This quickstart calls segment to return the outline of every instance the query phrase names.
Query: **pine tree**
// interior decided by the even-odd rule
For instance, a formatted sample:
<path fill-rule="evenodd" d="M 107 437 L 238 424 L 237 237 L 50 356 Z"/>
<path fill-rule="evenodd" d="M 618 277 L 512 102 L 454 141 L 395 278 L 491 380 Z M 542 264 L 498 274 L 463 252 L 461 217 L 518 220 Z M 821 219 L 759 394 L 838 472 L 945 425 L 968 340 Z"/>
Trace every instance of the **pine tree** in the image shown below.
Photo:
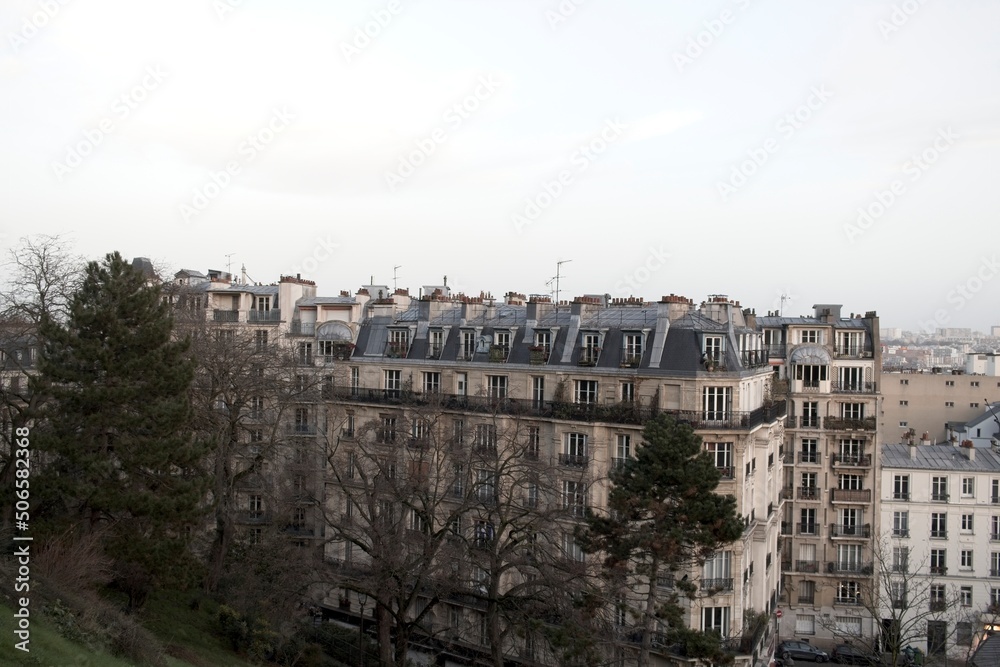
<path fill-rule="evenodd" d="M 36 443 L 50 458 L 41 477 L 54 525 L 75 527 L 84 532 L 105 531 L 107 551 L 116 561 L 116 569 L 134 607 L 141 605 L 153 584 L 190 568 L 186 534 L 198 524 L 205 486 L 199 463 L 204 451 L 192 437 L 189 389 L 195 372 L 188 354 L 188 342 L 173 340 L 171 316 L 158 287 L 152 286 L 116 252 L 100 263 L 89 262 L 82 284 L 71 300 L 69 320 L 63 324 L 43 315 L 39 330 L 44 343 L 35 386 L 47 399 L 41 411 Z"/>
<path fill-rule="evenodd" d="M 641 601 L 633 614 L 641 618 L 640 666 L 648 665 L 654 619 L 660 619 L 666 623 L 668 643 L 682 645 L 688 657 L 721 658 L 718 638 L 688 630 L 683 619 L 677 591 L 662 600 L 658 594 L 657 579 L 666 572 L 670 576 L 702 561 L 721 546 L 739 538 L 742 533 L 742 523 L 737 513 L 735 497 L 718 495 L 715 491 L 721 477 L 711 457 L 703 449 L 701 439 L 688 424 L 679 424 L 669 415 L 662 414 L 645 425 L 642 444 L 637 448 L 635 457 L 610 473 L 609 515 L 590 517 L 580 537 L 586 551 L 605 554 L 604 569 L 608 579 L 639 594 Z M 685 580 L 677 582 L 675 590 L 692 597 L 696 594 L 695 586 Z"/>

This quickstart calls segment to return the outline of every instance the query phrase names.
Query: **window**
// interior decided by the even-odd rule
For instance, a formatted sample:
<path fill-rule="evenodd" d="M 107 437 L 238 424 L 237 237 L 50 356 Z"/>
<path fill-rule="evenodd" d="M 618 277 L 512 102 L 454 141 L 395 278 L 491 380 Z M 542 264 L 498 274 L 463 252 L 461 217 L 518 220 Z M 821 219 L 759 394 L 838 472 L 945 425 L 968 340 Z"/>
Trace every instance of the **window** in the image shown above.
<path fill-rule="evenodd" d="M 946 604 L 946 587 L 942 584 L 933 584 L 929 586 L 929 591 L 930 607 L 931 611 L 944 611 Z"/>
<path fill-rule="evenodd" d="M 909 475 L 894 475 L 893 482 L 893 500 L 910 500 L 909 482 L 910 480 Z"/>
<path fill-rule="evenodd" d="M 709 420 L 724 420 L 729 417 L 731 408 L 731 395 L 732 389 L 729 387 L 703 387 L 703 407 L 704 419 Z"/>
<path fill-rule="evenodd" d="M 813 604 L 815 601 L 815 595 L 816 585 L 814 581 L 804 580 L 799 582 L 798 587 L 798 593 L 797 600 L 799 604 Z"/>
<path fill-rule="evenodd" d="M 463 464 L 454 464 L 454 479 L 452 485 L 452 495 L 456 497 L 463 497 L 465 490 L 465 470 Z"/>
<path fill-rule="evenodd" d="M 992 552 L 990 556 L 990 566 L 991 564 L 990 572 L 990 576 L 997 577 L 995 576 L 1000 576 L 1000 552 Z"/>
<path fill-rule="evenodd" d="M 961 531 L 964 533 L 969 534 L 973 533 L 974 529 L 974 514 L 961 514 Z"/>
<path fill-rule="evenodd" d="M 954 407 L 954 402 L 952 401 L 946 401 L 945 403 L 945 407 Z"/>
<path fill-rule="evenodd" d="M 841 439 L 839 442 L 839 461 L 851 465 L 859 465 L 863 463 L 863 448 L 864 440 L 858 439 Z"/>
<path fill-rule="evenodd" d="M 865 403 L 843 403 L 841 406 L 841 418 L 846 419 L 859 420 L 865 417 Z"/>
<path fill-rule="evenodd" d="M 568 510 L 571 515 L 577 517 L 582 517 L 586 516 L 588 501 L 587 485 L 585 483 L 566 480 L 563 485 L 563 501 L 564 509 Z"/>
<path fill-rule="evenodd" d="M 396 439 L 396 433 L 397 421 L 395 416 L 387 415 L 382 415 L 376 435 L 377 442 L 382 443 L 393 443 Z"/>
<path fill-rule="evenodd" d="M 800 330 L 800 343 L 818 343 L 820 339 L 818 330 Z"/>
<path fill-rule="evenodd" d="M 259 419 L 263 417 L 264 405 L 264 398 L 259 396 L 255 396 L 250 399 L 249 405 L 250 419 Z"/>
<path fill-rule="evenodd" d="M 400 396 L 402 384 L 401 375 L 401 370 L 384 370 L 384 386 L 383 386 L 386 396 L 396 398 Z"/>
<path fill-rule="evenodd" d="M 525 451 L 526 456 L 533 459 L 538 459 L 540 454 L 540 427 L 532 425 L 527 427 L 527 445 Z"/>
<path fill-rule="evenodd" d="M 956 623 L 956 627 L 955 644 L 961 646 L 971 646 L 973 634 L 972 629 L 972 624 L 967 621 L 963 622 L 961 621 Z"/>
<path fill-rule="evenodd" d="M 890 597 L 892 601 L 893 608 L 900 609 L 905 609 L 907 606 L 907 586 L 905 578 L 904 580 L 893 580 L 889 582 L 889 587 Z"/>
<path fill-rule="evenodd" d="M 899 403 L 900 406 L 908 406 L 908 400 L 900 400 Z"/>
<path fill-rule="evenodd" d="M 268 330 L 257 330 L 254 332 L 255 350 L 257 352 L 262 352 L 267 349 L 268 339 Z"/>
<path fill-rule="evenodd" d="M 718 589 L 729 590 L 732 586 L 732 575 L 731 571 L 732 551 L 721 551 L 713 554 L 710 558 L 705 561 L 703 568 L 703 574 L 702 589 Z"/>
<path fill-rule="evenodd" d="M 863 350 L 863 332 L 858 332 L 852 331 L 846 332 L 842 331 L 837 333 L 836 353 L 839 355 L 850 356 L 859 356 Z"/>
<path fill-rule="evenodd" d="M 813 535 L 817 534 L 816 513 L 816 508 L 804 508 L 800 510 L 800 528 L 799 533 L 802 534 Z"/>
<path fill-rule="evenodd" d="M 260 519 L 263 515 L 263 507 L 262 496 L 258 495 L 251 495 L 249 498 L 249 519 Z"/>
<path fill-rule="evenodd" d="M 980 382 L 978 381 L 971 381 L 970 384 L 971 387 L 978 387 L 980 386 Z"/>
<path fill-rule="evenodd" d="M 945 383 L 946 386 L 954 386 L 955 384 L 953 380 L 947 380 Z"/>
<path fill-rule="evenodd" d="M 306 433 L 310 432 L 311 428 L 309 417 L 309 412 L 308 408 L 296 408 L 294 414 L 294 433 Z"/>
<path fill-rule="evenodd" d="M 474 330 L 463 330 L 461 339 L 462 343 L 460 353 L 460 359 L 465 360 L 472 360 L 476 347 L 476 335 Z"/>
<path fill-rule="evenodd" d="M 436 359 L 440 358 L 443 348 L 443 331 L 439 330 L 431 330 L 429 337 L 429 358 Z"/>
<path fill-rule="evenodd" d="M 481 520 L 476 522 L 474 529 L 474 545 L 479 548 L 485 548 L 492 542 L 495 536 L 495 530 L 493 524 L 485 520 Z"/>
<path fill-rule="evenodd" d="M 906 427 L 908 426 L 908 422 L 906 421 L 900 421 L 899 424 L 900 427 Z"/>
<path fill-rule="evenodd" d="M 510 331 L 495 331 L 495 339 L 494 346 L 499 349 L 505 359 L 509 351 L 510 347 L 511 335 Z"/>
<path fill-rule="evenodd" d="M 419 512 L 415 509 L 411 509 L 410 514 L 410 524 L 409 526 L 410 530 L 424 534 L 429 534 L 429 526 L 426 515 Z"/>
<path fill-rule="evenodd" d="M 441 387 L 441 372 L 423 372 L 423 393 L 433 394 L 440 393 Z"/>
<path fill-rule="evenodd" d="M 534 342 L 536 347 L 541 347 L 543 352 L 546 356 L 550 353 L 551 347 L 551 331 L 535 331 L 534 336 Z"/>
<path fill-rule="evenodd" d="M 359 390 L 359 386 L 360 381 L 359 374 L 359 367 L 351 367 L 350 374 L 350 384 L 352 392 L 352 395 L 357 395 Z"/>
<path fill-rule="evenodd" d="M 496 477 L 492 470 L 486 469 L 477 469 L 477 484 L 476 488 L 478 499 L 485 504 L 493 504 L 496 499 Z"/>
<path fill-rule="evenodd" d="M 971 607 L 973 602 L 973 591 L 972 586 L 962 586 L 960 589 L 960 594 L 959 599 L 961 607 Z"/>
<path fill-rule="evenodd" d="M 845 490 L 862 490 L 862 476 L 855 474 L 840 474 L 838 477 L 838 489 Z"/>
<path fill-rule="evenodd" d="M 1000 516 L 995 515 L 991 517 L 991 532 L 990 539 L 995 541 L 1000 539 Z"/>
<path fill-rule="evenodd" d="M 910 547 L 893 547 L 891 572 L 908 573 Z"/>
<path fill-rule="evenodd" d="M 947 570 L 947 554 L 946 549 L 930 549 L 930 574 L 946 574 Z"/>
<path fill-rule="evenodd" d="M 818 401 L 805 401 L 803 404 L 803 413 L 801 426 L 806 427 L 818 427 L 819 423 L 818 410 Z"/>
<path fill-rule="evenodd" d="M 578 563 L 585 563 L 585 554 L 582 548 L 577 542 L 573 533 L 563 533 L 563 550 L 567 560 Z"/>
<path fill-rule="evenodd" d="M 733 477 L 732 454 L 733 456 L 733 443 L 708 442 L 704 444 L 706 450 L 714 458 L 716 468 L 721 472 L 723 478 L 730 479 Z"/>
<path fill-rule="evenodd" d="M 260 545 L 263 540 L 263 529 L 259 527 L 254 527 L 249 529 L 248 534 L 248 538 L 249 544 L 254 545 Z"/>
<path fill-rule="evenodd" d="M 627 434 L 618 434 L 616 437 L 615 461 L 616 465 L 623 465 L 625 460 L 631 457 L 631 435 Z"/>
<path fill-rule="evenodd" d="M 934 501 L 947 501 L 949 497 L 948 492 L 948 478 L 945 476 L 933 476 L 931 486 L 931 499 Z"/>
<path fill-rule="evenodd" d="M 643 353 L 643 335 L 640 333 L 628 333 L 623 336 L 624 342 L 624 354 L 626 363 L 633 363 L 637 364 Z"/>
<path fill-rule="evenodd" d="M 961 491 L 962 497 L 975 497 L 975 479 L 971 477 L 963 477 L 961 483 Z"/>
<path fill-rule="evenodd" d="M 856 572 L 861 570 L 861 556 L 862 550 L 861 545 L 837 545 L 837 566 L 839 571 Z"/>
<path fill-rule="evenodd" d="M 487 384 L 488 396 L 493 399 L 503 399 L 507 397 L 508 387 L 508 380 L 507 376 L 495 375 L 487 375 Z"/>
<path fill-rule="evenodd" d="M 963 569 L 973 569 L 973 551 L 971 550 L 964 549 L 960 551 L 960 567 Z"/>
<path fill-rule="evenodd" d="M 837 616 L 835 619 L 835 630 L 836 634 L 846 636 L 857 637 L 861 637 L 862 625 L 861 618 L 856 616 Z"/>
<path fill-rule="evenodd" d="M 805 463 L 818 463 L 818 441 L 814 438 L 803 438 L 801 444 L 800 462 Z"/>
<path fill-rule="evenodd" d="M 468 382 L 467 373 L 463 372 L 460 372 L 455 374 L 456 388 L 456 394 L 460 396 L 466 396 L 468 391 Z"/>
<path fill-rule="evenodd" d="M 991 587 L 990 592 L 990 607 L 996 609 L 1000 608 L 1000 588 L 995 588 Z"/>
<path fill-rule="evenodd" d="M 863 369 L 860 367 L 838 367 L 838 378 L 839 388 L 845 391 L 856 392 L 863 391 L 872 385 L 870 383 L 866 386 L 863 379 Z"/>
<path fill-rule="evenodd" d="M 814 635 L 815 633 L 815 615 L 809 615 L 797 614 L 796 617 L 795 634 Z"/>
<path fill-rule="evenodd" d="M 812 388 L 819 387 L 819 383 L 828 379 L 828 367 L 825 365 L 808 365 L 797 364 L 795 367 L 795 379 L 803 381 L 803 386 Z"/>
<path fill-rule="evenodd" d="M 702 611 L 702 631 L 707 632 L 714 632 L 724 638 L 729 636 L 729 627 L 730 609 L 727 607 L 705 607 Z"/>
<path fill-rule="evenodd" d="M 837 589 L 836 602 L 843 604 L 854 604 L 858 603 L 860 595 L 860 587 L 858 581 L 848 580 L 843 580 L 837 583 Z"/>
<path fill-rule="evenodd" d="M 428 420 L 420 418 L 414 418 L 411 424 L 411 438 L 417 443 L 421 443 L 426 441 L 430 438 L 431 430 L 430 423 Z"/>
<path fill-rule="evenodd" d="M 930 536 L 933 538 L 947 538 L 947 513 L 931 513 L 931 532 Z"/>
<path fill-rule="evenodd" d="M 598 395 L 598 382 L 594 380 L 576 380 L 574 383 L 574 402 L 581 404 L 596 404 Z"/>
<path fill-rule="evenodd" d="M 532 392 L 531 396 L 534 407 L 540 407 L 544 401 L 544 377 L 534 376 L 532 379 Z"/>
<path fill-rule="evenodd" d="M 723 363 L 723 338 L 720 336 L 704 336 L 704 362 L 716 365 Z"/>
<path fill-rule="evenodd" d="M 903 385 L 908 385 L 909 382 L 908 379 L 900 379 L 900 384 Z"/>
<path fill-rule="evenodd" d="M 587 435 L 579 433 L 566 433 L 564 458 L 562 462 L 572 465 L 585 465 L 587 462 Z"/>
<path fill-rule="evenodd" d="M 475 435 L 475 446 L 480 449 L 492 452 L 496 451 L 497 447 L 497 427 L 493 424 L 477 424 Z"/>
<path fill-rule="evenodd" d="M 464 424 L 464 420 L 458 419 L 453 419 L 452 440 L 453 445 L 459 447 L 463 445 L 465 441 L 464 438 L 465 433 Z"/>
<path fill-rule="evenodd" d="M 620 383 L 620 398 L 622 403 L 631 403 L 635 401 L 635 383 L 630 381 Z"/>
<path fill-rule="evenodd" d="M 300 364 L 309 365 L 313 364 L 313 347 L 311 342 L 300 342 L 298 345 L 298 359 Z"/>

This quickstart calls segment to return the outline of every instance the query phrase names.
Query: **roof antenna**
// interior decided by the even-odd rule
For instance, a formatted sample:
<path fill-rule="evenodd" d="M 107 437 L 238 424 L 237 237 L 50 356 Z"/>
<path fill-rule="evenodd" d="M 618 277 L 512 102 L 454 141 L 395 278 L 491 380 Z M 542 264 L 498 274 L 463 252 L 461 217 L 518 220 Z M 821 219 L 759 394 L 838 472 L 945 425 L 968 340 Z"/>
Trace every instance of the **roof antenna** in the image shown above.
<path fill-rule="evenodd" d="M 780 297 L 780 303 L 779 316 L 783 316 L 783 309 L 785 301 L 788 299 L 788 295 L 784 293 L 782 293 Z"/>
<path fill-rule="evenodd" d="M 402 268 L 402 265 L 398 265 L 393 267 L 393 272 L 394 292 L 395 292 L 397 288 L 397 281 L 398 279 L 397 274 L 397 270 L 398 268 Z"/>
<path fill-rule="evenodd" d="M 558 312 L 559 305 L 560 285 L 560 279 L 561 265 L 565 263 L 571 262 L 573 260 L 563 260 L 557 262 L 557 273 L 555 278 L 556 286 L 555 290 L 556 296 L 556 300 L 555 311 Z"/>
<path fill-rule="evenodd" d="M 232 273 L 232 265 L 231 258 L 237 253 L 230 253 L 225 255 L 227 259 L 227 271 L 230 275 L 231 277 Z"/>

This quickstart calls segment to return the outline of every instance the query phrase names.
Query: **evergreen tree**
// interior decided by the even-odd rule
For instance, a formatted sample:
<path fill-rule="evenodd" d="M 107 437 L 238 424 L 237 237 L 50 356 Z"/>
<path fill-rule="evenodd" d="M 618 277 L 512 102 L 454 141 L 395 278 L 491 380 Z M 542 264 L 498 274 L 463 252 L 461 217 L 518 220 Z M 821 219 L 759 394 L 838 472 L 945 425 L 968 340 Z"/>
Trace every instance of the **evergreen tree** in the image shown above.
<path fill-rule="evenodd" d="M 205 483 L 198 466 L 204 450 L 192 437 L 189 389 L 195 372 L 188 354 L 188 342 L 173 340 L 171 316 L 158 287 L 152 286 L 116 252 L 100 263 L 89 262 L 82 284 L 71 300 L 69 319 L 64 325 L 43 314 L 39 328 L 44 343 L 34 388 L 46 397 L 36 433 L 37 447 L 49 455 L 44 474 L 39 476 L 54 526 L 72 526 L 84 532 L 105 531 L 107 553 L 115 559 L 121 585 L 129 592 L 132 605 L 139 607 L 155 582 L 189 570 L 188 531 L 199 523 Z"/>
<path fill-rule="evenodd" d="M 718 548 L 739 538 L 743 528 L 733 496 L 722 496 L 714 492 L 721 477 L 710 455 L 703 449 L 701 439 L 688 424 L 678 424 L 670 415 L 662 414 L 645 425 L 642 444 L 637 448 L 635 457 L 610 473 L 609 515 L 590 517 L 579 537 L 586 550 L 605 554 L 604 569 L 608 579 L 639 594 L 642 599 L 633 613 L 641 619 L 640 666 L 648 665 L 654 619 L 661 619 L 667 626 L 667 642 L 682 646 L 689 657 L 715 658 L 724 661 L 717 637 L 687 629 L 677 591 L 694 598 L 696 587 L 685 579 L 677 582 L 675 591 L 661 600 L 656 581 L 665 572 L 668 576 L 701 562 Z"/>

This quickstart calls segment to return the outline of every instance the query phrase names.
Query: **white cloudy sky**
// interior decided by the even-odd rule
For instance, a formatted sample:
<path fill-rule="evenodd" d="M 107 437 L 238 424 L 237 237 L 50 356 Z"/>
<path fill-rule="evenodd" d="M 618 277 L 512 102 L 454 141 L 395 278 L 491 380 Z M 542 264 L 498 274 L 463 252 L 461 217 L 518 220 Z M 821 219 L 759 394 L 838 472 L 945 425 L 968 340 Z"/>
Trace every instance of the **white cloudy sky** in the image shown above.
<path fill-rule="evenodd" d="M 360 2 L 305 0 L 4 0 L 0 7 L 0 243 L 8 247 L 28 231 L 67 234 L 80 253 L 93 258 L 115 249 L 178 268 L 226 268 L 228 254 L 258 282 L 301 271 L 330 295 L 374 279 L 389 284 L 397 264 L 401 288 L 448 282 L 466 291 L 546 293 L 558 260 L 565 260 L 562 296 L 596 292 L 653 299 L 673 291 L 696 299 L 722 292 L 763 313 L 788 293 L 787 315 L 806 312 L 813 303 L 844 303 L 846 311 L 878 310 L 885 326 L 917 327 L 928 322 L 981 328 L 1000 323 L 997 228 L 1000 139 L 1000 4 L 990 0 L 884 2 L 765 0 L 408 0 Z M 366 44 L 356 36 L 379 13 L 387 24 Z M 858 224 L 859 207 L 880 214 Z M 403 161 L 421 163 L 400 177 Z M 239 172 L 220 177 L 231 162 Z"/>

